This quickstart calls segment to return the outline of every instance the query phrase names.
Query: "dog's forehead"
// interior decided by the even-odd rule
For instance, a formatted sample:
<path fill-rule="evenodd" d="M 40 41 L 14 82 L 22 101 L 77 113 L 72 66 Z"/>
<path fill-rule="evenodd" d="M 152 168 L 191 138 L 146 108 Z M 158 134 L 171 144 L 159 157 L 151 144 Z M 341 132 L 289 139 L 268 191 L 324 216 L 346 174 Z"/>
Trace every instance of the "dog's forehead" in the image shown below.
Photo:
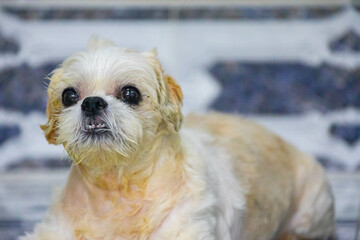
<path fill-rule="evenodd" d="M 97 49 L 92 51 L 82 52 L 76 54 L 64 61 L 63 66 L 63 74 L 62 78 L 67 80 L 72 85 L 89 94 L 93 91 L 99 91 L 100 90 L 110 94 L 112 91 L 116 91 L 119 87 L 127 85 L 134 85 L 139 88 L 145 89 L 148 91 L 156 90 L 159 84 L 153 67 L 143 54 L 133 51 L 112 47 Z"/>

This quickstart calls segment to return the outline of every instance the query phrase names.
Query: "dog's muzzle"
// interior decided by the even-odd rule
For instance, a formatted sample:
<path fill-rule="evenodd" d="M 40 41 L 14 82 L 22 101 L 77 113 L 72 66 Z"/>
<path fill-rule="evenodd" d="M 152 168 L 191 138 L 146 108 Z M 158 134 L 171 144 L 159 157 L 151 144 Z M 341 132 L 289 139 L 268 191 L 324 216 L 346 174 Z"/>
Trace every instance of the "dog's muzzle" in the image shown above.
<path fill-rule="evenodd" d="M 102 115 L 103 111 L 107 108 L 108 104 L 107 103 L 103 98 L 99 97 L 88 97 L 83 100 L 81 107 L 82 111 L 85 116 L 84 122 L 85 124 L 85 130 L 86 132 L 95 133 L 102 132 L 110 130 L 109 129 L 106 123 L 103 119 Z"/>

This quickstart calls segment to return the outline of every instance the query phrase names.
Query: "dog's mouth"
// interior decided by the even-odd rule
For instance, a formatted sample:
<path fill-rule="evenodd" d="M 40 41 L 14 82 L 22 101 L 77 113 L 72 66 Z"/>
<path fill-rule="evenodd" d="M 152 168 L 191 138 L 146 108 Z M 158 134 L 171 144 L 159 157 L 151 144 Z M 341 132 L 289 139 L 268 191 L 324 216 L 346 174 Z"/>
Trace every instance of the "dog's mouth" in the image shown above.
<path fill-rule="evenodd" d="M 84 127 L 83 131 L 87 133 L 92 134 L 102 133 L 110 131 L 110 130 L 106 122 L 100 116 L 96 116 L 94 117 L 90 117 L 85 119 L 84 123 Z"/>

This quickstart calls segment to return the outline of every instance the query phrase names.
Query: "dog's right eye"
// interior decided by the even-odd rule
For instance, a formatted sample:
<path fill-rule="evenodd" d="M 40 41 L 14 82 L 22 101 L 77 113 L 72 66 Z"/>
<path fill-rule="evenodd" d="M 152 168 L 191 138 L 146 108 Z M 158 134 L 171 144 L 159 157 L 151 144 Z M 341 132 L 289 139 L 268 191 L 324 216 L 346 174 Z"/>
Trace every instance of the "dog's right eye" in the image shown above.
<path fill-rule="evenodd" d="M 62 102 L 65 107 L 68 107 L 73 105 L 78 102 L 79 98 L 78 94 L 77 93 L 74 88 L 68 88 L 64 90 L 62 94 Z"/>

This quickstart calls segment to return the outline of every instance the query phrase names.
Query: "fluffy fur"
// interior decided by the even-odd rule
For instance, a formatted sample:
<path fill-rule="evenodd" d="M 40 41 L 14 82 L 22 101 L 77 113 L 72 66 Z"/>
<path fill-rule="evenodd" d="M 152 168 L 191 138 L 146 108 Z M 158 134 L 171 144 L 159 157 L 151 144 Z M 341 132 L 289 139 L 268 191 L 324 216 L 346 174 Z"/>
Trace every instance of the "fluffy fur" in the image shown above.
<path fill-rule="evenodd" d="M 181 109 L 183 94 L 174 79 L 164 73 L 154 50 L 144 53 L 118 48 L 111 42 L 94 38 L 90 42 L 86 51 L 77 53 L 66 60 L 53 72 L 48 90 L 47 123 L 41 126 L 50 144 L 62 144 L 73 161 L 67 184 L 50 209 L 46 219 L 35 227 L 34 232 L 19 239 L 24 240 L 182 240 L 233 240 L 314 239 L 331 236 L 334 232 L 334 208 L 333 197 L 323 169 L 309 156 L 301 152 L 261 126 L 240 117 L 214 113 L 207 115 L 190 115 L 185 119 L 183 129 Z M 109 128 L 109 136 L 90 137 L 83 134 L 84 127 L 81 103 L 87 96 L 99 96 L 106 100 L 108 107 L 101 115 Z M 138 106 L 131 106 L 116 98 L 118 90 L 127 85 L 136 86 L 142 94 L 142 100 Z M 70 86 L 78 91 L 80 98 L 75 105 L 65 108 L 61 101 L 62 91 Z"/>

